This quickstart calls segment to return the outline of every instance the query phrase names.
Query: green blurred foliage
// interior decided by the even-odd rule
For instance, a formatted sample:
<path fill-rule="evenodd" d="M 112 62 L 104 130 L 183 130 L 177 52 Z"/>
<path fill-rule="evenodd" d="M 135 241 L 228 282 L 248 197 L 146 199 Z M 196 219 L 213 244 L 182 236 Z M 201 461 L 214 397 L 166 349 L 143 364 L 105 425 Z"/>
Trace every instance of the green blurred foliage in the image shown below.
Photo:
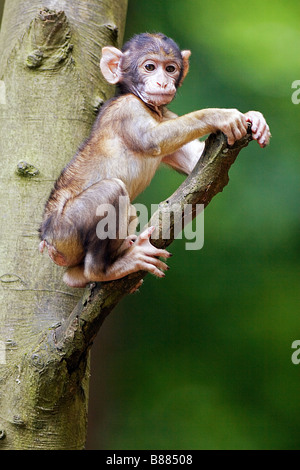
<path fill-rule="evenodd" d="M 201 251 L 185 251 L 185 240 L 176 240 L 169 249 L 174 253 L 166 279 L 158 280 L 149 275 L 139 293 L 126 298 L 105 322 L 93 346 L 88 449 L 298 449 L 300 442 L 300 367 L 291 363 L 292 341 L 300 339 L 299 244 L 300 105 L 291 103 L 292 81 L 300 79 L 300 34 L 299 29 L 300 5 L 297 0 L 253 2 L 204 0 L 129 0 L 126 38 L 143 31 L 162 31 L 176 40 L 182 49 L 192 49 L 190 72 L 171 107 L 178 115 L 206 107 L 235 107 L 243 111 L 258 109 L 265 114 L 273 135 L 271 145 L 262 151 L 255 142 L 242 151 L 230 173 L 230 184 L 214 199 L 205 212 L 205 244 Z M 183 181 L 183 177 L 163 167 L 138 201 L 150 205 L 165 199 Z"/>
<path fill-rule="evenodd" d="M 190 72 L 171 109 L 180 114 L 207 107 L 236 107 L 242 111 L 256 108 L 265 114 L 273 135 L 271 145 L 262 151 L 255 142 L 242 151 L 230 173 L 230 183 L 205 211 L 205 244 L 201 251 L 185 251 L 185 240 L 176 240 L 170 248 L 174 254 L 167 277 L 160 281 L 148 275 L 139 294 L 127 298 L 106 321 L 94 346 L 93 357 L 89 448 L 115 449 L 298 449 L 300 442 L 299 412 L 300 367 L 291 363 L 292 341 L 300 339 L 299 244 L 300 105 L 291 104 L 292 82 L 300 78 L 299 58 L 300 42 L 299 22 L 300 4 L 296 1 L 254 1 L 250 3 L 230 0 L 219 2 L 215 0 L 130 0 L 126 36 L 145 31 L 162 31 L 176 40 L 182 49 L 192 49 Z M 184 178 L 164 167 L 158 173 L 150 186 L 139 198 L 139 202 L 156 203 L 170 195 Z"/>

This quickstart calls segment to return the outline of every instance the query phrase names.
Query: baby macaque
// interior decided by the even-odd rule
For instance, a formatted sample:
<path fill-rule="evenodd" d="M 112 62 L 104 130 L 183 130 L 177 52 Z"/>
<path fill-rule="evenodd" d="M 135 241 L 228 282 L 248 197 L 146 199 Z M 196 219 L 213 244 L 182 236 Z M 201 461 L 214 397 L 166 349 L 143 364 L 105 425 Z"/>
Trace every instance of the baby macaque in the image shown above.
<path fill-rule="evenodd" d="M 190 51 L 186 50 L 181 51 L 175 42 L 162 34 L 144 34 L 135 35 L 121 50 L 111 47 L 103 47 L 100 67 L 103 75 L 108 82 L 119 86 L 119 94 L 107 102 L 99 112 L 90 136 L 63 171 L 56 182 L 45 207 L 44 218 L 40 228 L 40 252 L 46 247 L 51 258 L 58 265 L 67 267 L 63 280 L 71 287 L 83 287 L 90 282 L 115 280 L 140 270 L 148 271 L 158 277 L 163 277 L 168 266 L 161 258 L 167 259 L 170 255 L 166 250 L 156 248 L 149 242 L 154 227 L 148 228 L 138 236 L 134 234 L 136 226 L 134 209 L 131 203 L 149 184 L 160 164 L 164 163 L 188 175 L 201 156 L 205 144 L 197 139 L 220 130 L 227 136 L 229 146 L 247 134 L 247 126 L 250 121 L 253 138 L 263 147 L 268 144 L 270 137 L 269 128 L 261 112 L 251 111 L 244 114 L 235 109 L 206 109 L 195 111 L 180 117 L 169 111 L 166 107 L 173 99 L 188 72 Z M 112 206 L 116 209 L 115 231 L 111 236 L 99 237 L 97 231 L 98 224 L 106 215 L 100 208 Z M 123 206 L 121 211 L 119 206 L 121 199 Z"/>

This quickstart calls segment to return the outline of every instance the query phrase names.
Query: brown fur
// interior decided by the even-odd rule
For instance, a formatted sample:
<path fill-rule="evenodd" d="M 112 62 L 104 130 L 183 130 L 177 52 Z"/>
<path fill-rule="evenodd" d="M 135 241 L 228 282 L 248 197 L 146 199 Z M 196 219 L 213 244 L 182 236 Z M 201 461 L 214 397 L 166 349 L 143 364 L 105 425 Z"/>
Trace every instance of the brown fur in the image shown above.
<path fill-rule="evenodd" d="M 46 247 L 52 260 L 60 265 L 69 267 L 64 277 L 65 282 L 74 287 L 83 287 L 87 282 L 116 279 L 142 269 L 163 278 L 167 265 L 158 258 L 169 257 L 169 252 L 154 248 L 149 240 L 153 229 L 148 229 L 137 238 L 126 232 L 129 222 L 133 216 L 131 202 L 150 182 L 161 161 L 186 174 L 190 173 L 202 153 L 203 144 L 196 139 L 219 129 L 226 133 L 231 144 L 247 132 L 247 118 L 237 110 L 207 109 L 198 111 L 179 117 L 168 111 L 165 105 L 171 101 L 187 73 L 190 51 L 181 51 L 173 41 L 161 34 L 152 35 L 142 34 L 127 42 L 122 51 L 111 47 L 104 48 L 100 66 L 103 74 L 109 83 L 120 85 L 120 95 L 106 103 L 97 117 L 90 136 L 63 171 L 55 184 L 45 208 L 44 217 L 40 230 L 40 251 Z M 100 240 L 95 230 L 102 216 L 96 216 L 97 208 L 102 204 L 112 204 L 117 210 L 117 238 Z M 118 207 L 120 195 L 126 200 L 127 210 L 122 214 Z M 267 128 L 262 116 L 260 128 Z M 125 240 L 118 230 L 125 234 Z"/>

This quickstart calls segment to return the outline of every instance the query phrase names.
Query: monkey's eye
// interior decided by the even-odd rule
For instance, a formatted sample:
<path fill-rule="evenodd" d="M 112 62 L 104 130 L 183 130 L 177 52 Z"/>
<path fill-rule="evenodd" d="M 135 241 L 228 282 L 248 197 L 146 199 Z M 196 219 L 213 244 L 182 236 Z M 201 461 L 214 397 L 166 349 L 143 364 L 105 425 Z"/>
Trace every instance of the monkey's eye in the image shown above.
<path fill-rule="evenodd" d="M 151 72 L 155 70 L 155 65 L 151 63 L 149 63 L 145 65 L 145 69 L 149 72 Z"/>
<path fill-rule="evenodd" d="M 176 67 L 174 65 L 170 65 L 166 67 L 166 71 L 169 73 L 174 73 L 176 71 Z"/>

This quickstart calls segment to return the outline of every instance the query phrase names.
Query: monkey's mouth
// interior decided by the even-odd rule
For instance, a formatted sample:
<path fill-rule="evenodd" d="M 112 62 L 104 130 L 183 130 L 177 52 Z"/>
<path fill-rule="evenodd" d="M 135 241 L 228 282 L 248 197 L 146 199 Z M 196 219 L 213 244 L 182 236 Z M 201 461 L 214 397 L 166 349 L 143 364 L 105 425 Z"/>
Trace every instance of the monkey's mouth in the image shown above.
<path fill-rule="evenodd" d="M 161 93 L 147 93 L 145 101 L 150 105 L 159 106 L 165 105 L 171 102 L 173 99 L 175 95 L 174 93 L 165 93 L 159 92 Z"/>
<path fill-rule="evenodd" d="M 152 92 L 146 91 L 148 92 L 142 92 L 136 88 L 134 86 L 133 90 L 140 99 L 145 103 L 150 106 L 156 107 L 163 106 L 168 104 L 174 99 L 176 92 L 161 92 L 163 91 L 157 92 Z"/>

